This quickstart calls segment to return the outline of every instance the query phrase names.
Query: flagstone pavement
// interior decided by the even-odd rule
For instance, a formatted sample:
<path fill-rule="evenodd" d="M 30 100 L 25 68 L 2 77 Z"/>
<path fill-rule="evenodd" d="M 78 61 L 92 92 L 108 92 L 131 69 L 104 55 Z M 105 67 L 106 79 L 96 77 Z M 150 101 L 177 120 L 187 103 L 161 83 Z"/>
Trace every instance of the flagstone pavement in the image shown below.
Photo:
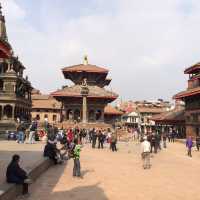
<path fill-rule="evenodd" d="M 200 199 L 199 183 L 200 179 L 200 175 L 199 171 L 200 167 L 200 152 L 194 150 L 192 159 L 186 156 L 186 150 L 184 144 L 178 143 L 168 144 L 168 148 L 163 150 L 151 158 L 152 166 L 151 170 L 146 170 L 142 169 L 139 144 L 131 143 L 119 143 L 119 152 L 110 152 L 109 148 L 103 149 L 91 149 L 90 145 L 85 145 L 82 150 L 81 155 L 82 178 L 72 178 L 73 159 L 64 164 L 52 167 L 39 178 L 30 188 L 31 195 L 28 200 L 104 200 L 155 200 L 159 199 L 166 200 L 187 200 L 191 199 L 196 200 Z M 17 199 L 20 200 L 21 196 Z"/>

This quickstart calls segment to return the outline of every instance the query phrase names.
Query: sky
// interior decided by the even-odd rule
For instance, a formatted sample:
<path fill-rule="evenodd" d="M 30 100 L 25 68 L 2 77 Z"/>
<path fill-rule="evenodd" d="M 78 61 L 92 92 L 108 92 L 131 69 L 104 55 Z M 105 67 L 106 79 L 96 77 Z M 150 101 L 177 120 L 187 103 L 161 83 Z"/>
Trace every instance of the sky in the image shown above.
<path fill-rule="evenodd" d="M 170 100 L 172 96 L 178 92 L 186 89 L 188 76 L 183 73 L 184 69 L 200 61 L 200 11 L 200 0 L 194 0 L 121 0 L 51 0 L 1 0 L 3 14 L 5 14 L 8 37 L 14 51 L 26 68 L 25 75 L 28 75 L 33 86 L 45 93 L 55 91 L 63 85 L 69 84 L 62 75 L 61 68 L 68 66 L 82 63 L 84 55 L 88 55 L 89 63 L 104 67 L 110 70 L 109 76 L 112 80 L 111 85 L 107 88 L 119 94 L 121 100 L 154 100 L 160 98 Z"/>

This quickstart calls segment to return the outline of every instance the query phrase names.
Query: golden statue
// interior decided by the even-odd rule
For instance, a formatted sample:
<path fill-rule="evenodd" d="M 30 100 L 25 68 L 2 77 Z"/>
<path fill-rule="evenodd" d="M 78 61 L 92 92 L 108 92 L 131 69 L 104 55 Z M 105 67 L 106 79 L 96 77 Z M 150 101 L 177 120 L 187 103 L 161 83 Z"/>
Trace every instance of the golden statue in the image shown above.
<path fill-rule="evenodd" d="M 84 65 L 88 65 L 88 56 L 86 54 L 84 57 L 84 62 L 83 63 Z"/>
<path fill-rule="evenodd" d="M 82 86 L 87 87 L 87 78 L 84 78 L 82 82 Z"/>

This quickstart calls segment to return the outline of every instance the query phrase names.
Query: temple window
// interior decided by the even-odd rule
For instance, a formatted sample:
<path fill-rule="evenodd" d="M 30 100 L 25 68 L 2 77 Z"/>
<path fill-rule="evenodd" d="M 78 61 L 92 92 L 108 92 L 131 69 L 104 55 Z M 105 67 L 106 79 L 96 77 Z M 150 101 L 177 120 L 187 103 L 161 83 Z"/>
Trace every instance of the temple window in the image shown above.
<path fill-rule="evenodd" d="M 100 111 L 102 110 L 97 110 L 96 113 L 96 119 L 97 121 L 101 119 L 102 112 Z"/>
<path fill-rule="evenodd" d="M 12 113 L 13 109 L 11 105 L 6 105 L 4 108 L 4 116 L 7 118 L 12 118 Z"/>
<path fill-rule="evenodd" d="M 94 110 L 90 110 L 89 113 L 89 121 L 95 121 L 95 114 Z"/>
<path fill-rule="evenodd" d="M 78 123 L 80 120 L 80 110 L 78 109 L 77 108 L 74 112 L 74 121 L 75 119 Z"/>
<path fill-rule="evenodd" d="M 37 121 L 38 120 L 40 120 L 40 115 L 38 113 L 36 116 Z"/>
<path fill-rule="evenodd" d="M 53 121 L 56 121 L 57 119 L 57 115 L 53 115 Z"/>
<path fill-rule="evenodd" d="M 73 120 L 73 112 L 70 108 L 67 112 L 67 120 Z"/>
<path fill-rule="evenodd" d="M 3 89 L 3 82 L 4 81 L 0 80 L 0 91 L 4 90 Z"/>

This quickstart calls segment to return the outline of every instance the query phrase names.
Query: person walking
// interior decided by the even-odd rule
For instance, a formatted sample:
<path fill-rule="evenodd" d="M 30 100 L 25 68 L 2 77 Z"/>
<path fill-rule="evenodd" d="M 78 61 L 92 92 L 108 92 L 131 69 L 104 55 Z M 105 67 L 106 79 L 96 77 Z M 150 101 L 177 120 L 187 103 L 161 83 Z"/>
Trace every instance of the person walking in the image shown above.
<path fill-rule="evenodd" d="M 26 129 L 25 128 L 23 124 L 24 123 L 20 123 L 18 127 L 17 126 L 18 138 L 17 142 L 20 143 L 24 143 L 25 138 L 25 134 L 24 133 Z"/>
<path fill-rule="evenodd" d="M 103 150 L 104 136 L 101 130 L 99 130 L 98 134 L 97 138 L 98 136 L 98 146 L 99 150 L 101 147 Z"/>
<path fill-rule="evenodd" d="M 192 157 L 192 152 L 191 154 L 193 145 L 192 137 L 190 135 L 186 141 L 186 145 L 188 152 L 189 153 L 187 153 L 189 157 Z"/>
<path fill-rule="evenodd" d="M 196 147 L 199 152 L 200 146 L 200 138 L 199 133 L 196 137 Z"/>
<path fill-rule="evenodd" d="M 152 154 L 154 148 L 154 153 L 157 153 L 157 143 L 155 133 L 152 133 L 151 137 L 150 141 L 151 139 L 150 147 L 151 145 L 151 149 L 150 151 Z"/>
<path fill-rule="evenodd" d="M 93 128 L 92 135 L 92 148 L 95 148 L 96 144 L 97 137 L 97 133 L 95 129 L 96 128 Z"/>
<path fill-rule="evenodd" d="M 35 137 L 37 129 L 37 121 L 35 120 L 33 121 L 32 122 L 30 126 L 30 131 L 28 141 L 29 144 L 34 144 L 35 142 Z"/>
<path fill-rule="evenodd" d="M 162 136 L 163 142 L 163 148 L 167 148 L 166 142 L 167 140 L 167 135 L 165 131 Z"/>
<path fill-rule="evenodd" d="M 175 143 L 173 142 L 175 142 L 176 132 L 175 130 L 172 130 L 171 138 L 171 142 Z"/>
<path fill-rule="evenodd" d="M 172 130 L 170 129 L 167 135 L 168 139 L 169 144 L 171 141 Z"/>
<path fill-rule="evenodd" d="M 111 136 L 111 148 L 113 152 L 116 151 L 117 151 L 116 142 L 117 144 L 117 134 L 116 133 L 112 133 Z"/>
<path fill-rule="evenodd" d="M 73 152 L 74 165 L 73 170 L 73 177 L 81 177 L 81 170 L 80 159 L 81 145 L 78 144 L 78 140 L 76 138 L 74 141 L 75 146 Z"/>
<path fill-rule="evenodd" d="M 144 140 L 141 144 L 141 154 L 143 162 L 143 168 L 146 169 L 150 169 L 151 165 L 150 164 L 150 156 L 151 146 L 149 141 L 148 141 L 146 136 L 144 136 L 143 140 Z"/>

